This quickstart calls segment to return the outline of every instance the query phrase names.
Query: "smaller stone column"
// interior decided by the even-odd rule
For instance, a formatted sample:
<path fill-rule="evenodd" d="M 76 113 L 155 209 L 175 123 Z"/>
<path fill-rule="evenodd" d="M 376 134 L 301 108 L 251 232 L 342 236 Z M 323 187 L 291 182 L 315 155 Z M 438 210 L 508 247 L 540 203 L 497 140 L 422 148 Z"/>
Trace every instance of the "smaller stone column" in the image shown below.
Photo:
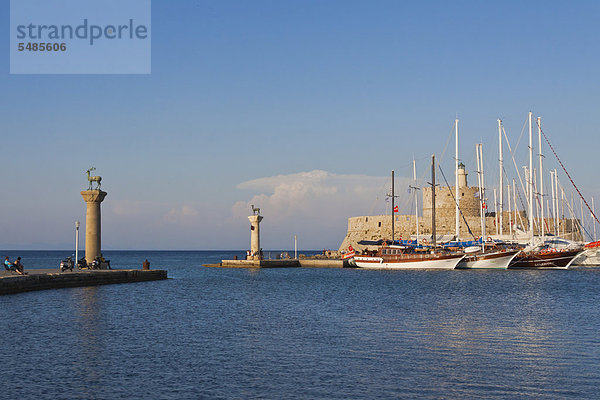
<path fill-rule="evenodd" d="M 248 217 L 251 223 L 251 241 L 250 252 L 251 250 L 250 259 L 253 260 L 260 260 L 261 258 L 260 249 L 261 251 L 260 244 L 260 231 L 259 225 L 263 218 L 262 216 L 258 215 L 253 215 Z"/>
<path fill-rule="evenodd" d="M 86 229 L 85 254 L 86 262 L 89 264 L 97 257 L 101 256 L 101 219 L 100 204 L 108 193 L 100 190 L 87 190 L 80 193 L 87 204 L 86 219 Z"/>

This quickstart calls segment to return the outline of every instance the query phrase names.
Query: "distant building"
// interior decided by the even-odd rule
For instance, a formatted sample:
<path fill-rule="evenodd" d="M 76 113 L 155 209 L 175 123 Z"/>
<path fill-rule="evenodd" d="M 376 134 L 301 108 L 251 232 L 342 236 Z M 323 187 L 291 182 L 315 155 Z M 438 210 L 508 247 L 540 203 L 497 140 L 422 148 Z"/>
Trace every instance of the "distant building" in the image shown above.
<path fill-rule="evenodd" d="M 376 215 L 352 217 L 348 218 L 348 230 L 339 250 L 346 250 L 350 245 L 354 248 L 360 250 L 365 247 L 357 244 L 362 240 L 392 239 L 391 215 Z M 481 236 L 481 226 L 479 208 L 478 187 L 468 187 L 466 167 L 461 163 L 458 170 L 459 184 L 459 204 L 462 215 L 460 219 L 460 237 L 464 240 L 471 240 Z M 438 236 L 455 234 L 455 188 L 441 187 L 436 187 L 436 231 Z M 420 239 L 431 237 L 432 210 L 431 205 L 432 191 L 430 186 L 422 188 L 422 198 L 419 202 L 422 208 L 419 218 L 419 233 Z M 503 215 L 503 239 L 511 239 L 509 233 L 512 222 L 513 232 L 521 232 L 518 237 L 522 237 L 528 229 L 527 213 L 521 210 L 509 213 L 506 206 Z M 415 214 L 411 215 L 396 215 L 394 222 L 395 239 L 414 239 L 416 234 Z M 565 239 L 582 240 L 577 219 L 563 219 L 559 221 L 561 234 L 564 228 Z M 496 237 L 496 217 L 492 198 L 486 212 L 486 235 Z M 546 224 L 551 227 L 554 223 L 554 219 L 546 218 Z M 535 234 L 539 234 L 539 227 L 534 226 Z M 511 238 L 517 240 L 517 233 Z M 491 197 L 488 189 L 486 197 Z"/>

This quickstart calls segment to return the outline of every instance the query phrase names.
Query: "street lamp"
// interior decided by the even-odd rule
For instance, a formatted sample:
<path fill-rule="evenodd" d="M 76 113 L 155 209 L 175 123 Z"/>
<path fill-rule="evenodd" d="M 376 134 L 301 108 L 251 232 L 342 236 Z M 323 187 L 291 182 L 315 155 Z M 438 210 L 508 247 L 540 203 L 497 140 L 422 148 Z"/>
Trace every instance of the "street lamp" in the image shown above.
<path fill-rule="evenodd" d="M 76 232 L 75 251 L 75 263 L 76 265 L 79 259 L 78 258 L 79 239 L 79 232 L 80 222 L 78 219 L 75 223 Z"/>

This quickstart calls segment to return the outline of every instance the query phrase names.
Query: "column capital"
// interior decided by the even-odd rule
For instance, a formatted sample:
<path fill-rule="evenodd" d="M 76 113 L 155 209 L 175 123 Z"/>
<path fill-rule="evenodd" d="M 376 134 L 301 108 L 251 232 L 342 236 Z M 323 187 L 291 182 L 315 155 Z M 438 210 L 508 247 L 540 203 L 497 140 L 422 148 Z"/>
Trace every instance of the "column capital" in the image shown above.
<path fill-rule="evenodd" d="M 254 215 L 252 216 L 248 216 L 248 220 L 249 219 L 251 223 L 258 223 L 263 220 L 263 216 L 258 215 Z"/>
<path fill-rule="evenodd" d="M 102 202 L 107 194 L 108 193 L 100 190 L 87 190 L 80 192 L 80 193 L 86 203 L 98 203 Z"/>

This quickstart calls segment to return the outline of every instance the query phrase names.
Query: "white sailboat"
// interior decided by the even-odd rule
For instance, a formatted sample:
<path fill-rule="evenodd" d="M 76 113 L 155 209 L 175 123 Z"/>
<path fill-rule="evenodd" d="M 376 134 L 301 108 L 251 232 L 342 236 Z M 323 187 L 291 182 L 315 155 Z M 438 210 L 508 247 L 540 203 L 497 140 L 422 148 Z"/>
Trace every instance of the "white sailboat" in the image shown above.
<path fill-rule="evenodd" d="M 486 250 L 486 232 L 485 211 L 487 207 L 485 201 L 485 185 L 483 169 L 483 144 L 476 144 L 477 173 L 478 177 L 479 201 L 481 232 L 481 246 L 473 246 L 465 249 L 465 256 L 457 266 L 456 269 L 507 269 L 510 263 L 519 252 L 517 249 L 508 249 L 497 246 L 492 241 Z M 502 138 L 500 137 L 500 174 L 502 178 Z M 500 191 L 500 209 L 502 214 L 502 191 Z M 499 126 L 499 133 L 501 136 L 501 120 L 498 120 Z M 500 186 L 502 187 L 502 179 L 501 180 Z"/>

